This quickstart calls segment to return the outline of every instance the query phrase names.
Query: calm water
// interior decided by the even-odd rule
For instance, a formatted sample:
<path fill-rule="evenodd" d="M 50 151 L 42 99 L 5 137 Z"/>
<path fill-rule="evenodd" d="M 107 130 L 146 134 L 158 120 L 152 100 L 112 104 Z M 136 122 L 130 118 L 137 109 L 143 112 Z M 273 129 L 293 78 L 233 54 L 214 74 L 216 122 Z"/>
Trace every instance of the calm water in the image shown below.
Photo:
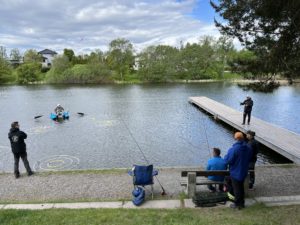
<path fill-rule="evenodd" d="M 37 170 L 89 169 L 96 168 L 128 168 L 135 164 L 142 164 L 146 163 L 145 157 L 156 166 L 164 167 L 205 165 L 210 155 L 208 147 L 221 147 L 223 156 L 233 142 L 231 129 L 215 122 L 207 115 L 192 105 L 188 103 L 188 97 L 204 95 L 230 106 L 238 110 L 243 110 L 239 103 L 247 94 L 251 95 L 254 101 L 253 115 L 259 118 L 286 128 L 300 134 L 300 118 L 296 116 L 300 109 L 300 87 L 282 87 L 270 94 L 246 92 L 233 84 L 225 83 L 204 83 L 201 84 L 141 85 L 73 86 L 0 86 L 0 171 L 13 171 L 13 157 L 10 150 L 7 135 L 11 122 L 16 120 L 20 122 L 22 130 L 29 134 L 27 144 L 30 164 Z M 70 120 L 60 123 L 49 120 L 49 115 L 58 102 L 71 113 Z M 259 157 L 259 163 L 285 162 L 270 151 L 264 151 Z M 35 120 L 33 117 L 41 114 L 45 116 Z M 80 117 L 76 112 L 83 112 L 86 116 Z M 140 147 L 142 152 L 138 148 L 136 141 Z"/>

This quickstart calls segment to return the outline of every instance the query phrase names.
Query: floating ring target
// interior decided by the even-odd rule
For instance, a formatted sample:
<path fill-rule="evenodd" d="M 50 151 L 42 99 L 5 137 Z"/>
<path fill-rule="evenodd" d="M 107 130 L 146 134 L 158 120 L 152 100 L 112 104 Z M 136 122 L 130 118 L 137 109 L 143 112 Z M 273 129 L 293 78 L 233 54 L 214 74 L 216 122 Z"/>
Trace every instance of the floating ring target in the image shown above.
<path fill-rule="evenodd" d="M 57 155 L 47 158 L 43 159 L 35 164 L 34 167 L 36 171 L 57 171 L 73 169 L 77 167 L 78 167 L 80 161 L 79 158 L 73 156 L 65 155 Z"/>

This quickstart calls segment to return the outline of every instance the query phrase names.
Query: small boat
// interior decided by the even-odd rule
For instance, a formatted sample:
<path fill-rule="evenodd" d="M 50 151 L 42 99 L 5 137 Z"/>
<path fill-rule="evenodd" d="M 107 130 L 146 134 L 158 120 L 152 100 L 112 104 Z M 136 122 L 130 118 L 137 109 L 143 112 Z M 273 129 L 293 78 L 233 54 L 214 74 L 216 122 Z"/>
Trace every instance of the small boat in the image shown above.
<path fill-rule="evenodd" d="M 60 112 L 56 114 L 57 113 L 51 113 L 50 115 L 50 119 L 58 121 L 56 120 L 62 120 L 69 119 L 69 112 L 67 111 L 63 111 L 65 112 Z"/>

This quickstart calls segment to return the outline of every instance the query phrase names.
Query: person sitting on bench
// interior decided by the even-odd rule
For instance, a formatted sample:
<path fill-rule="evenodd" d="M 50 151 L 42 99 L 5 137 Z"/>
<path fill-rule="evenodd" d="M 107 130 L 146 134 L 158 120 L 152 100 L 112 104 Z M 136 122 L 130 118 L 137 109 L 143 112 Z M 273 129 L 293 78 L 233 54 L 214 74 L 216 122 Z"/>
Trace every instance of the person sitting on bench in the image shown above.
<path fill-rule="evenodd" d="M 206 170 L 227 170 L 227 165 L 224 159 L 220 157 L 221 153 L 221 150 L 218 148 L 213 148 L 213 157 L 210 159 L 208 161 Z M 208 176 L 208 179 L 214 181 L 218 181 L 223 182 L 224 180 L 224 176 Z M 216 190 L 216 189 L 213 185 L 209 184 L 208 187 L 208 188 L 211 192 L 215 192 Z M 219 191 L 223 192 L 223 184 L 219 184 Z"/>

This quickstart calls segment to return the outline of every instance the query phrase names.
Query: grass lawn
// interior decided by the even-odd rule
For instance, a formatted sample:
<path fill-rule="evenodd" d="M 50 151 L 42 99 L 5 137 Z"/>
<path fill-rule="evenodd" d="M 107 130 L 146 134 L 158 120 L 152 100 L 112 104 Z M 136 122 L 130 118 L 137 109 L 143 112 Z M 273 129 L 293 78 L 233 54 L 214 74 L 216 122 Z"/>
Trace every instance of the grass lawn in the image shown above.
<path fill-rule="evenodd" d="M 107 224 L 111 225 L 118 224 L 126 225 L 131 224 L 139 225 L 150 224 L 161 225 L 192 224 L 217 225 L 222 224 L 235 225 L 239 224 L 246 225 L 276 225 L 289 224 L 300 225 L 300 206 L 265 207 L 259 204 L 240 211 L 234 210 L 227 208 L 211 208 L 189 209 L 164 210 L 136 209 L 80 209 L 76 210 L 64 209 L 53 209 L 36 211 L 24 210 L 0 210 L 0 224 L 3 225 L 57 225 L 86 225 Z"/>

